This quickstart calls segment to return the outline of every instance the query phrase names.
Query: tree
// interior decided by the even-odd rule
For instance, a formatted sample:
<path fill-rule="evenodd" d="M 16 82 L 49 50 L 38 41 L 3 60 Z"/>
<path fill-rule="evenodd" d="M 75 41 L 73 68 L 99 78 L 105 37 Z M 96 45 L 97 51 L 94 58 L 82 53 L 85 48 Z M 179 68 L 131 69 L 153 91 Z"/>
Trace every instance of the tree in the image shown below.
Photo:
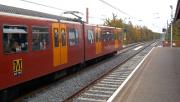
<path fill-rule="evenodd" d="M 113 17 L 112 19 L 108 18 L 105 19 L 104 24 L 105 26 L 109 26 L 116 27 L 123 28 L 123 20 L 121 19 L 117 19 L 117 15 L 113 14 L 112 13 Z"/>
<path fill-rule="evenodd" d="M 147 27 L 143 26 L 145 27 L 138 26 L 134 26 L 130 20 L 128 24 L 124 23 L 125 22 L 121 19 L 118 19 L 117 16 L 118 15 L 112 14 L 112 19 L 108 18 L 105 19 L 104 24 L 105 26 L 109 26 L 114 27 L 122 28 L 124 29 L 124 33 L 122 34 L 126 35 L 123 37 L 126 37 L 126 41 L 122 41 L 126 44 L 138 42 L 144 41 L 148 41 L 159 38 L 160 36 L 160 34 L 159 33 L 155 33 L 150 30 Z"/>

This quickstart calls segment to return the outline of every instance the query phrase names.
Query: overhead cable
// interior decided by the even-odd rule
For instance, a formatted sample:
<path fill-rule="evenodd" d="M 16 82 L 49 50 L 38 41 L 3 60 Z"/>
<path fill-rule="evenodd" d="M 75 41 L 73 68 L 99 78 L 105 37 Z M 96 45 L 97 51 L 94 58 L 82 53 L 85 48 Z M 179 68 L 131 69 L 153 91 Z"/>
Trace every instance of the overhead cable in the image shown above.
<path fill-rule="evenodd" d="M 123 14 L 127 15 L 138 20 L 140 20 L 135 17 L 123 11 L 109 3 L 104 0 L 98 0 L 101 2 L 105 4 L 118 11 L 122 13 Z"/>
<path fill-rule="evenodd" d="M 58 8 L 51 6 L 38 3 L 26 0 L 19 0 L 21 1 L 29 3 L 38 5 L 50 8 L 63 11 L 69 11 L 67 10 L 66 10 Z"/>

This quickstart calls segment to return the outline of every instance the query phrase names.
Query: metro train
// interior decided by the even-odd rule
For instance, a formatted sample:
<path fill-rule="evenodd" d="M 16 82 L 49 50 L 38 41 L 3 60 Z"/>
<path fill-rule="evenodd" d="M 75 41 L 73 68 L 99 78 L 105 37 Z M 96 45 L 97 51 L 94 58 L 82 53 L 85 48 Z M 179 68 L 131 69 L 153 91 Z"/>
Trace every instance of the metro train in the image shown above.
<path fill-rule="evenodd" d="M 122 29 L 113 27 L 94 25 L 87 24 L 83 22 L 66 19 L 61 19 L 61 17 L 53 15 L 40 12 L 13 7 L 2 5 L 0 5 L 0 59 L 0 91 L 3 91 L 9 88 L 26 82 L 35 79 L 70 67 L 82 63 L 86 63 L 86 62 L 108 54 L 114 53 L 122 48 Z"/>

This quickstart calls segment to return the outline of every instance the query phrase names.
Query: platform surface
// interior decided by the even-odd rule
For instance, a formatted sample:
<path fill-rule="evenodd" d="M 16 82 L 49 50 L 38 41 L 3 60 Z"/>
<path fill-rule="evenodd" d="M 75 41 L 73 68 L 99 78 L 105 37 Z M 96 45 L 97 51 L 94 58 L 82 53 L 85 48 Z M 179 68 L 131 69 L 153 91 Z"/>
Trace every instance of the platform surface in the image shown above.
<path fill-rule="evenodd" d="M 139 68 L 143 70 L 139 75 L 135 81 L 131 84 L 131 88 L 127 91 L 124 93 L 126 97 L 121 98 L 121 100 L 117 100 L 117 102 L 119 101 L 120 102 L 180 102 L 180 48 L 155 48 L 151 53 L 149 56 L 150 58 L 147 59 L 147 63 L 141 68 Z"/>

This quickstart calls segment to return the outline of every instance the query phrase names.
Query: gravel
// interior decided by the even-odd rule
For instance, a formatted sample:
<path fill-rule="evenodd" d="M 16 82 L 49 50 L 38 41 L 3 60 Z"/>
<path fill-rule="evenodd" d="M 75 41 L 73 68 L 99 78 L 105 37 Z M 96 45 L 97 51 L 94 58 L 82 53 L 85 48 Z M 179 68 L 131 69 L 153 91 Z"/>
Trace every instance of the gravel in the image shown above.
<path fill-rule="evenodd" d="M 66 78 L 62 80 L 60 80 L 50 85 L 44 89 L 44 88 L 37 91 L 35 94 L 26 96 L 24 98 L 23 97 L 21 101 L 26 102 L 59 102 L 63 101 L 74 94 L 75 93 L 82 89 L 82 87 L 84 87 L 91 83 L 92 82 L 97 79 L 105 73 L 106 73 L 112 69 L 119 63 L 127 59 L 128 57 L 126 56 L 131 56 L 136 53 L 138 52 L 136 51 L 131 51 L 133 50 L 125 52 L 121 54 L 119 55 L 121 56 L 110 58 L 105 64 L 104 62 L 100 62 L 101 64 L 97 65 L 99 66 L 94 65 L 79 72 L 74 74 L 73 75 Z M 147 46 L 149 43 L 145 45 Z M 124 68 L 126 67 L 125 65 Z"/>
<path fill-rule="evenodd" d="M 119 67 L 112 71 L 112 72 L 105 76 L 101 79 L 95 82 L 95 83 L 84 90 L 80 95 L 76 96 L 72 99 L 70 99 L 74 102 L 90 102 L 95 99 L 96 100 L 102 100 L 100 101 L 104 102 L 110 98 L 111 96 L 118 88 L 121 84 L 129 75 L 136 67 L 145 56 L 150 50 L 154 46 L 149 46 L 151 47 L 148 47 L 126 62 Z M 102 91 L 113 91 L 108 94 L 103 93 L 99 93 Z M 100 85 L 98 84 L 103 84 L 99 87 L 101 88 L 94 88 Z M 94 93 L 93 91 L 91 92 L 90 90 L 96 90 L 98 91 Z M 102 83 L 102 81 L 107 82 L 107 84 Z M 113 87 L 110 85 L 119 85 Z M 108 81 L 109 82 L 114 82 L 110 84 L 110 83 L 108 85 Z"/>

